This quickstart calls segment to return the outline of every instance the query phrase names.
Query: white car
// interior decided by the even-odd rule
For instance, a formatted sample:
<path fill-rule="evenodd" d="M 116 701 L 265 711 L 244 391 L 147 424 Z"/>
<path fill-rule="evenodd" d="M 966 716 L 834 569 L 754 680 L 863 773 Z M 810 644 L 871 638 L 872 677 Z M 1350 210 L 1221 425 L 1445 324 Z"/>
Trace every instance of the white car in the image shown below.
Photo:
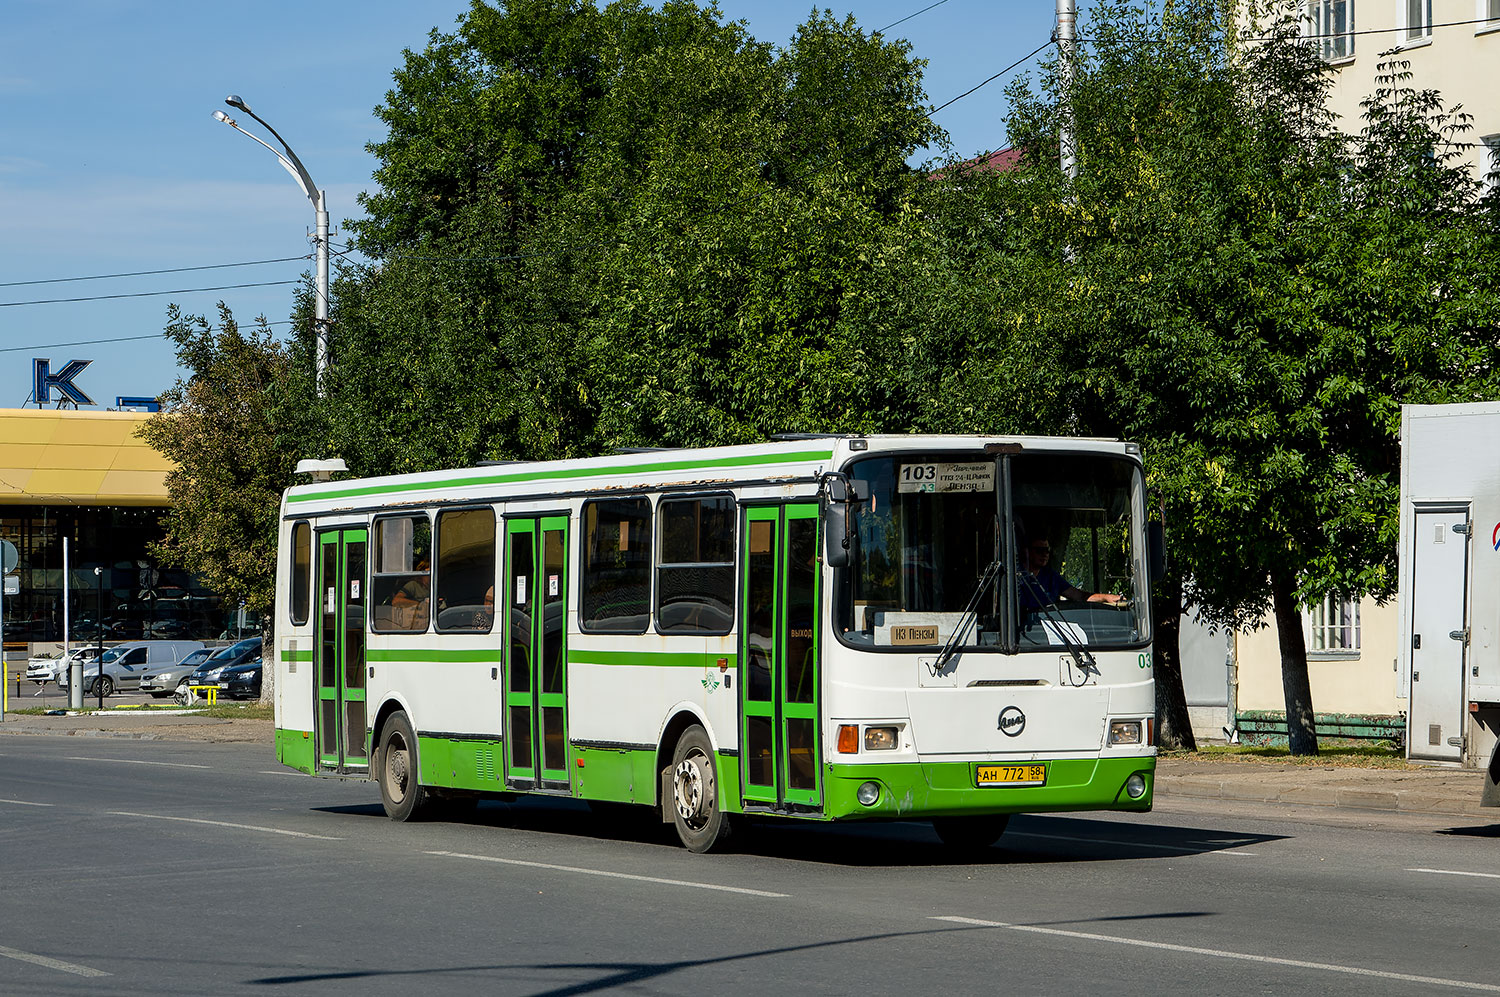
<path fill-rule="evenodd" d="M 56 682 L 73 661 L 82 661 L 86 667 L 98 659 L 99 649 L 97 645 L 89 645 L 73 649 L 65 663 L 61 650 L 37 655 L 29 659 L 26 674 L 27 679 L 40 684 L 50 681 Z"/>

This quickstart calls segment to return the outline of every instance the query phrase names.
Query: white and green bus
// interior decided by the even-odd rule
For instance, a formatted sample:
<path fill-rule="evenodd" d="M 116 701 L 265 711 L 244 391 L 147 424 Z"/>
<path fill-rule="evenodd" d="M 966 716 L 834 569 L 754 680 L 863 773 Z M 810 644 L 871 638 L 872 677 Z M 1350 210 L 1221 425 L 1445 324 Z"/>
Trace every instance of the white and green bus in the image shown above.
<path fill-rule="evenodd" d="M 778 439 L 761 445 L 657 451 L 305 484 L 287 489 L 282 502 L 275 618 L 275 719 L 278 759 L 306 774 L 375 780 L 389 816 L 407 821 L 439 802 L 527 792 L 655 808 L 691 850 L 708 851 L 743 819 L 930 820 L 944 842 L 967 848 L 993 844 L 1014 812 L 1151 809 L 1155 762 L 1145 487 L 1139 447 L 1129 443 L 1059 438 L 853 435 Z"/>

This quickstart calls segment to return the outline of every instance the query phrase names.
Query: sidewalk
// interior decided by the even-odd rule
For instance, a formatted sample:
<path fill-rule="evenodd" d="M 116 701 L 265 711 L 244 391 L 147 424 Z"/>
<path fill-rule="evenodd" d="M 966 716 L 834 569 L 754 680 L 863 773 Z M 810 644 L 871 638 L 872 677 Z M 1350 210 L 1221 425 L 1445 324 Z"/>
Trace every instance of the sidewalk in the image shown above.
<path fill-rule="evenodd" d="M 1481 772 L 1446 768 L 1413 767 L 1404 769 L 1361 768 L 1173 756 L 1159 759 L 1155 793 L 1159 800 L 1186 798 L 1470 816 L 1500 822 L 1500 808 L 1479 807 L 1483 778 Z M 273 742 L 272 724 L 269 720 L 213 718 L 191 713 L 176 714 L 170 711 L 108 710 L 98 713 L 56 716 L 5 714 L 0 735 L 64 735 L 223 742 Z"/>
<path fill-rule="evenodd" d="M 234 719 L 210 717 L 185 711 L 110 709 L 104 711 L 59 715 L 21 715 L 6 713 L 0 725 L 0 735 L 27 735 L 118 737 L 154 740 L 186 740 L 216 742 L 238 742 L 263 741 L 268 745 L 273 743 L 272 721 L 264 719 Z"/>
<path fill-rule="evenodd" d="M 1208 759 L 1193 757 L 1159 758 L 1155 793 L 1158 799 L 1193 798 L 1386 811 L 1401 811 L 1489 818 L 1500 824 L 1500 809 L 1479 806 L 1484 777 L 1480 771 L 1430 767 L 1412 767 L 1401 769 L 1338 767 L 1326 765 Z"/>

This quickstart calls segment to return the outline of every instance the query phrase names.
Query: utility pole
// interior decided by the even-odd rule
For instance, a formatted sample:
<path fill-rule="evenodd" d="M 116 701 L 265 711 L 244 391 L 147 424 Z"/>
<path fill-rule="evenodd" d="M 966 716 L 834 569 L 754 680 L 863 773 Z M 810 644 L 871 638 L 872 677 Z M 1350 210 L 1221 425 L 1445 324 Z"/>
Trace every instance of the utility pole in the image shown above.
<path fill-rule="evenodd" d="M 1059 54 L 1060 119 L 1059 124 L 1061 169 L 1069 180 L 1076 179 L 1078 171 L 1077 161 L 1076 124 L 1073 107 L 1073 91 L 1076 45 L 1076 0 L 1056 0 L 1057 39 Z"/>

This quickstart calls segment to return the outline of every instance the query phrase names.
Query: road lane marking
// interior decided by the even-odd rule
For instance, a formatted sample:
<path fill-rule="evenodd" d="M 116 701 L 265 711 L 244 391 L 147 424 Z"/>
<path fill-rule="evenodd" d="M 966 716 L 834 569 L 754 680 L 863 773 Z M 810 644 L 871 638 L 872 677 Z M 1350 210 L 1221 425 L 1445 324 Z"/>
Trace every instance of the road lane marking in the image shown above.
<path fill-rule="evenodd" d="M 211 769 L 212 766 L 199 764 L 183 763 L 172 763 L 156 761 L 127 759 L 101 758 L 77 756 L 65 756 L 65 760 L 72 760 L 126 764 L 149 765 L 168 767 L 178 767 L 198 769 Z"/>
<path fill-rule="evenodd" d="M 1500 985 L 1408 974 L 1335 964 L 1323 963 L 1129 938 L 1079 931 L 993 921 L 957 916 L 933 916 L 929 919 L 974 926 L 1003 928 L 1015 931 L 1094 941 L 1247 962 L 1340 973 L 1348 975 L 1441 986 L 1495 993 L 1500 993 Z"/>
<path fill-rule="evenodd" d="M 1485 878 L 1500 879 L 1500 874 L 1427 868 L 1413 868 L 1405 870 L 1410 872 Z"/>
<path fill-rule="evenodd" d="M 1004 838 L 1025 837 L 1080 843 L 1112 845 L 1189 854 L 1206 854 L 1255 857 L 1260 853 L 1235 850 L 1231 851 L 1211 843 L 1204 843 L 1203 847 L 1185 847 L 1125 840 L 1079 837 L 1031 832 L 1007 831 Z"/>
<path fill-rule="evenodd" d="M 256 831 L 317 840 L 338 841 L 344 840 L 343 838 L 263 826 L 195 818 L 116 811 L 108 811 L 107 814 L 148 819 L 184 822 Z"/>
<path fill-rule="evenodd" d="M 6 804 L 37 807 L 52 807 L 56 805 L 50 804 L 7 799 L 0 799 L 0 804 Z"/>
<path fill-rule="evenodd" d="M 425 854 L 443 857 L 451 857 L 531 868 L 644 882 L 772 898 L 787 898 L 788 894 L 722 885 L 647 876 L 529 861 L 446 851 L 430 851 Z"/>
<path fill-rule="evenodd" d="M 0 957 L 4 957 L 86 977 L 103 977 L 113 975 L 107 972 L 3 946 L 0 946 Z"/>

